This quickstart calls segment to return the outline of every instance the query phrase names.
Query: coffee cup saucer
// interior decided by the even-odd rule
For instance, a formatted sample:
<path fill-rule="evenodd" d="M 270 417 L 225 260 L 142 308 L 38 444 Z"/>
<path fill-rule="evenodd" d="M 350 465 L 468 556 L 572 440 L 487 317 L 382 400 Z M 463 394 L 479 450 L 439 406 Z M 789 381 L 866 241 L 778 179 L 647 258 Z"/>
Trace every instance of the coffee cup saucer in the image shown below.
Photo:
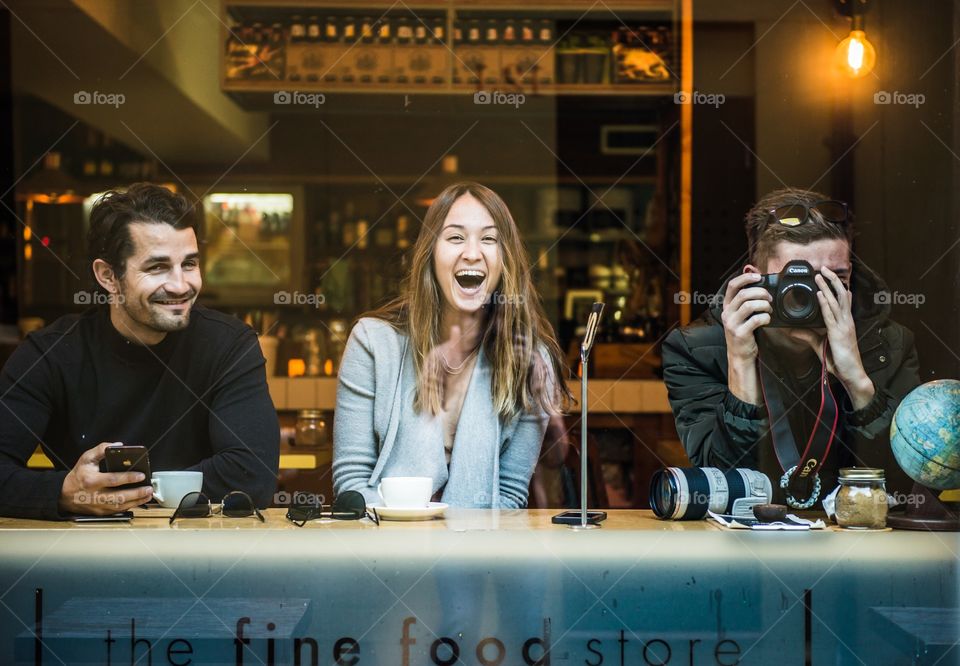
<path fill-rule="evenodd" d="M 441 517 L 449 505 L 441 502 L 429 502 L 427 506 L 411 507 L 389 507 L 379 503 L 368 506 L 368 508 L 375 509 L 379 518 L 386 520 L 403 521 L 414 521 L 431 520 L 438 517 Z"/>

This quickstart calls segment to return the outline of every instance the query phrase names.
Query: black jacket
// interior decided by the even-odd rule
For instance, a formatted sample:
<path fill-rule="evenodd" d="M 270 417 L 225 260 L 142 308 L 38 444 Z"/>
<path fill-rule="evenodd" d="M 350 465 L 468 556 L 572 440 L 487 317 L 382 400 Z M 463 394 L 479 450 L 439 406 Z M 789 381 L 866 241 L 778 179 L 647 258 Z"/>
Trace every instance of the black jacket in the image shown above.
<path fill-rule="evenodd" d="M 727 388 L 727 354 L 724 331 L 721 321 L 722 300 L 718 295 L 715 305 L 689 326 L 671 331 L 663 345 L 664 377 L 678 432 L 689 458 L 694 465 L 724 468 L 743 467 L 762 470 L 771 477 L 777 501 L 784 497 L 778 486 L 781 471 L 773 451 L 766 408 L 745 403 L 734 396 Z M 912 332 L 889 319 L 889 299 L 875 298 L 877 293 L 889 293 L 881 279 L 862 264 L 854 264 L 852 290 L 854 301 L 853 309 L 862 363 L 876 390 L 874 399 L 863 409 L 853 411 L 849 399 L 837 381 L 834 389 L 841 411 L 841 424 L 829 458 L 821 472 L 823 496 L 835 487 L 837 468 L 858 465 L 886 469 L 888 491 L 907 493 L 912 484 L 894 460 L 889 447 L 889 429 L 894 410 L 904 396 L 920 383 L 918 359 Z M 797 404 L 787 412 L 797 441 L 806 439 L 815 420 L 802 405 Z M 797 395 L 804 392 L 804 382 L 780 362 L 784 380 L 797 387 Z M 727 287 L 725 283 L 718 293 L 721 297 Z"/>

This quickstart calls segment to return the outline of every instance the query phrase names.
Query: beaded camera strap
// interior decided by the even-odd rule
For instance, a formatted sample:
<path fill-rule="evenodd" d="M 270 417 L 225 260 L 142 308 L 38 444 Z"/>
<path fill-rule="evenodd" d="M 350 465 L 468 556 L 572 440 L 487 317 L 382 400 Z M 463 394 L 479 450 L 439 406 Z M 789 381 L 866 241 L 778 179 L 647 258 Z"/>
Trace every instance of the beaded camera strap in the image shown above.
<path fill-rule="evenodd" d="M 812 507 L 819 497 L 821 490 L 819 472 L 826 460 L 836 433 L 839 414 L 838 405 L 830 387 L 826 361 L 829 348 L 826 338 L 823 343 L 821 369 L 819 382 L 820 394 L 820 404 L 816 421 L 802 454 L 798 447 L 788 419 L 783 397 L 786 388 L 782 381 L 758 353 L 758 369 L 762 391 L 770 422 L 770 432 L 775 453 L 784 472 L 779 484 L 785 491 L 787 504 L 796 509 L 807 509 Z M 807 497 L 803 501 L 796 497 Z M 758 337 L 758 345 L 762 345 Z"/>

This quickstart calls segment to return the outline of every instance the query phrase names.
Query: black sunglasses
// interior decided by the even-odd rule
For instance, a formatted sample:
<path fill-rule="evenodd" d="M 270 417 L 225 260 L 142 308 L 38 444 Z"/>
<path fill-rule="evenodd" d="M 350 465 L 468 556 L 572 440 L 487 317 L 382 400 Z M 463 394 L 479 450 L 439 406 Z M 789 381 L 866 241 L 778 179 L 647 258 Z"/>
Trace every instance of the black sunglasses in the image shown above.
<path fill-rule="evenodd" d="M 218 511 L 222 516 L 239 518 L 252 516 L 256 516 L 262 523 L 266 521 L 249 495 L 242 491 L 232 491 L 222 498 Z M 184 496 L 168 522 L 172 524 L 177 518 L 203 518 L 214 515 L 215 511 L 209 498 L 201 492 L 193 491 Z"/>
<path fill-rule="evenodd" d="M 379 517 L 374 508 L 368 512 L 364 496 L 359 491 L 347 490 L 340 494 L 331 505 L 329 513 L 324 513 L 322 504 L 316 503 L 294 503 L 287 511 L 286 518 L 299 527 L 303 527 L 307 521 L 325 517 L 343 520 L 358 520 L 368 516 L 374 524 L 379 525 Z"/>
<path fill-rule="evenodd" d="M 772 220 L 786 226 L 798 226 L 809 221 L 811 210 L 816 210 L 826 222 L 842 224 L 849 220 L 849 211 L 847 203 L 835 200 L 824 200 L 810 204 L 798 203 L 786 205 L 770 209 L 769 213 Z"/>

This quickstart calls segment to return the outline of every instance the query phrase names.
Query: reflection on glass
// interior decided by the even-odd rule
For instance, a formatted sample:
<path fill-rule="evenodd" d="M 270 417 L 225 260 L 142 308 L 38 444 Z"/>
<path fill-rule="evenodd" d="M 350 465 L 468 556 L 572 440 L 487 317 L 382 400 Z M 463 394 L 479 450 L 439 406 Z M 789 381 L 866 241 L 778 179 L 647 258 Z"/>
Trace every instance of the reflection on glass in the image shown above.
<path fill-rule="evenodd" d="M 290 227 L 293 211 L 293 195 L 288 193 L 215 193 L 204 198 L 206 252 L 204 281 L 213 287 L 283 285 L 290 281 Z"/>

